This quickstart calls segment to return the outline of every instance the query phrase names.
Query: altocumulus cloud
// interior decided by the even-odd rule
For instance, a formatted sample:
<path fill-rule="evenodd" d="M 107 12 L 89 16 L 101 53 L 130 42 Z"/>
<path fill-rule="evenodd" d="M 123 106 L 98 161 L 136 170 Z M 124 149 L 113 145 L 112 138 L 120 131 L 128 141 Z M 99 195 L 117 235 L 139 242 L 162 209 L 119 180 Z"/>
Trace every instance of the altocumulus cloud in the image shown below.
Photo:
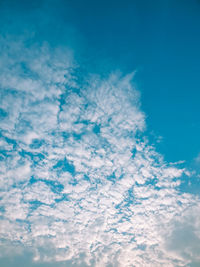
<path fill-rule="evenodd" d="M 133 88 L 132 82 L 133 74 L 123 76 L 119 73 L 112 73 L 106 79 L 98 75 L 81 75 L 78 67 L 73 59 L 72 52 L 66 48 L 52 48 L 47 44 L 29 45 L 25 37 L 14 41 L 11 37 L 1 38 L 0 78 L 1 98 L 0 116 L 1 138 L 1 168 L 1 219 L 0 224 L 1 256 L 30 252 L 35 262 L 65 262 L 66 266 L 117 266 L 121 267 L 136 266 L 190 266 L 200 263 L 199 253 L 200 249 L 200 202 L 197 196 L 179 191 L 182 175 L 189 174 L 186 170 L 164 161 L 162 155 L 158 154 L 145 136 L 145 115 L 140 109 L 139 93 Z"/>

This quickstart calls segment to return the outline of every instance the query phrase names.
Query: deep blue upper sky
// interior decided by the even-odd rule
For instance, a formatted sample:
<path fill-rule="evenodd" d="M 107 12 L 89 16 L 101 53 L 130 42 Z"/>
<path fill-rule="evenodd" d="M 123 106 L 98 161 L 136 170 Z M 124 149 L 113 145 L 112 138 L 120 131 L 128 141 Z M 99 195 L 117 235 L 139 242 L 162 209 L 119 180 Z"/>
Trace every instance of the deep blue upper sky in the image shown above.
<path fill-rule="evenodd" d="M 164 137 L 164 144 L 160 147 L 167 159 L 172 161 L 180 159 L 190 160 L 198 155 L 200 148 L 200 142 L 199 138 L 200 134 L 199 110 L 200 86 L 199 72 L 200 52 L 200 1 L 157 1 L 71 1 L 70 5 L 73 14 L 69 17 L 66 13 L 66 20 L 71 22 L 85 38 L 86 48 L 92 50 L 92 56 L 95 61 L 91 67 L 100 69 L 109 68 L 110 64 L 121 70 L 127 71 L 138 70 L 136 77 L 137 88 L 142 91 L 142 102 L 143 108 L 148 116 L 147 122 L 149 129 L 154 130 L 156 134 Z M 100 58 L 101 55 L 102 62 L 96 62 L 96 58 Z M 106 63 L 105 58 L 111 60 Z"/>
<path fill-rule="evenodd" d="M 18 1 L 2 2 L 2 7 L 7 5 L 7 9 L 2 9 L 2 20 L 6 18 L 5 27 L 17 33 L 36 31 L 36 38 L 42 41 L 46 40 L 56 45 L 68 45 L 76 49 L 76 55 L 84 68 L 91 72 L 106 73 L 114 69 L 118 69 L 123 72 L 137 71 L 135 78 L 136 85 L 142 93 L 142 107 L 147 115 L 147 125 L 149 131 L 153 131 L 156 136 L 161 135 L 165 140 L 159 144 L 160 151 L 165 155 L 167 160 L 174 161 L 182 159 L 190 162 L 197 156 L 200 150 L 200 128 L 199 115 L 200 81 L 199 76 L 200 48 L 200 2 L 196 0 L 188 1 L 181 0 L 149 1 L 142 0 L 128 1 L 101 1 L 78 1 L 33 1 Z M 23 21 L 27 23 L 22 26 Z"/>

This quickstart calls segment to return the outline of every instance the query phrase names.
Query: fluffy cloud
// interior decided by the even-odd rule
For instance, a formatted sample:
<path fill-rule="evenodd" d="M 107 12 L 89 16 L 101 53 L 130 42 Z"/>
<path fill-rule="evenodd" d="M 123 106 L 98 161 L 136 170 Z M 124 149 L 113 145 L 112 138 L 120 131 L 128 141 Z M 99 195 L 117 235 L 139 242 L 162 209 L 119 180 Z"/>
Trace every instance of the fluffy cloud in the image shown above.
<path fill-rule="evenodd" d="M 140 109 L 139 93 L 133 88 L 131 80 L 135 74 L 123 76 L 119 73 L 113 73 L 106 79 L 94 75 L 90 78 L 80 79 L 77 68 L 69 51 L 63 48 L 53 49 L 46 45 L 33 45 L 27 48 L 23 39 L 17 42 L 9 39 L 1 39 L 1 72 L 0 76 L 1 98 L 1 169 L 1 210 L 2 214 L 0 235 L 2 248 L 16 244 L 33 252 L 35 261 L 69 261 L 77 266 L 140 266 L 188 266 L 194 262 L 200 262 L 199 255 L 199 199 L 191 194 L 180 192 L 179 187 L 182 175 L 187 174 L 186 170 L 167 164 L 145 137 L 145 115 Z"/>

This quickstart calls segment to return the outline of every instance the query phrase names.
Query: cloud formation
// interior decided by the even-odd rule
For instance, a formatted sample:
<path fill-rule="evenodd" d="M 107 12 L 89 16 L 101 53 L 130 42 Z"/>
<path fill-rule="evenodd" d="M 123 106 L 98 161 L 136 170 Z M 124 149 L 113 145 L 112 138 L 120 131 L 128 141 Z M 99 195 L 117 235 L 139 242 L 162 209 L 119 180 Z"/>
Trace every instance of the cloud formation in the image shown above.
<path fill-rule="evenodd" d="M 0 234 L 2 251 L 19 253 L 24 247 L 34 255 L 32 260 L 44 262 L 68 261 L 77 266 L 172 266 L 189 266 L 194 262 L 199 262 L 199 241 L 200 203 L 199 198 L 188 193 L 180 192 L 179 187 L 182 175 L 187 174 L 186 170 L 165 162 L 162 157 L 149 142 L 145 134 L 145 116 L 140 107 L 139 94 L 132 85 L 133 74 L 123 76 L 119 73 L 113 73 L 106 78 L 96 75 L 88 76 L 79 73 L 79 69 L 68 49 L 63 48 L 52 48 L 47 44 L 28 45 L 26 38 L 15 41 L 10 37 L 1 38 L 0 82 L 1 94 L 0 121 L 1 135 L 1 209 Z"/>

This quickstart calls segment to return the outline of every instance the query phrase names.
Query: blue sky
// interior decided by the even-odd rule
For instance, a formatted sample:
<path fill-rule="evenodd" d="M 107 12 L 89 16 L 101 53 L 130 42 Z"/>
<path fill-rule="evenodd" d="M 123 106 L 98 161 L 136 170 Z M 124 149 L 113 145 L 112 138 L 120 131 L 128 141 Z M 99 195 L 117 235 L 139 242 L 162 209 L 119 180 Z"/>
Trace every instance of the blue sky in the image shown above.
<path fill-rule="evenodd" d="M 200 162 L 199 81 L 200 43 L 200 1 L 194 1 L 96 1 L 13 1 L 0 2 L 0 153 L 1 192 L 0 243 L 0 265 L 7 267 L 16 266 L 50 266 L 103 267 L 117 266 L 121 267 L 138 266 L 199 266 L 200 239 L 199 228 L 200 201 L 199 196 Z"/>
<path fill-rule="evenodd" d="M 165 140 L 165 144 L 162 144 L 161 149 L 167 159 L 175 161 L 181 158 L 188 160 L 197 156 L 199 144 L 198 97 L 200 83 L 198 77 L 200 52 L 199 51 L 200 38 L 199 29 L 199 1 L 152 1 L 108 1 L 90 1 L 34 1 L 34 3 L 27 3 L 27 1 L 3 1 L 1 6 L 7 6 L 6 12 L 3 8 L 2 25 L 7 32 L 9 27 L 12 33 L 18 34 L 35 32 L 35 41 L 46 41 L 54 45 L 67 45 L 75 51 L 75 55 L 82 63 L 82 69 L 87 66 L 87 70 L 106 74 L 114 69 L 118 69 L 123 72 L 138 71 L 135 80 L 142 94 L 142 106 L 147 115 L 149 129 L 162 136 Z M 196 145 L 191 145 L 191 136 Z M 172 148 L 176 145 L 176 151 Z"/>

